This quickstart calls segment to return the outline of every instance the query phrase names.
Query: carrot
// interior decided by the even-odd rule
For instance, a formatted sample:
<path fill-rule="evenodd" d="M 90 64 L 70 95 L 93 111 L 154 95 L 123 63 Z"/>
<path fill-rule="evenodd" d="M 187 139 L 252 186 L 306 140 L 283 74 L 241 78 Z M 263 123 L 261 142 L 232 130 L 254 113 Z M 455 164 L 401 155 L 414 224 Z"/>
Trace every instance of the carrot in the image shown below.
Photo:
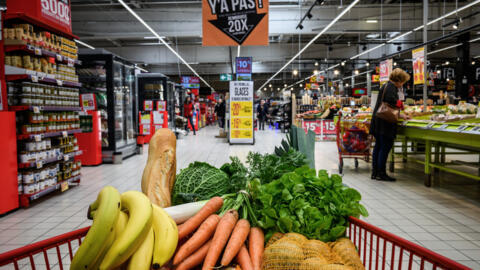
<path fill-rule="evenodd" d="M 199 212 L 189 219 L 178 228 L 179 240 L 185 237 L 199 227 L 203 221 L 207 219 L 211 215 L 213 214 L 221 208 L 223 204 L 223 199 L 220 197 L 213 197 L 201 208 Z"/>
<path fill-rule="evenodd" d="M 229 210 L 220 220 L 214 234 L 211 245 L 206 256 L 202 269 L 203 270 L 209 270 L 214 267 L 231 234 L 234 227 L 238 219 L 238 214 L 236 210 Z"/>
<path fill-rule="evenodd" d="M 176 270 L 185 270 L 194 268 L 196 266 L 201 264 L 207 253 L 209 249 L 211 242 L 211 240 L 210 240 L 206 243 L 198 250 L 179 264 L 176 268 Z"/>
<path fill-rule="evenodd" d="M 261 228 L 256 227 L 252 227 L 250 231 L 249 240 L 249 254 L 250 254 L 254 270 L 260 270 L 261 268 L 261 264 L 263 259 L 264 245 L 264 234 Z"/>
<path fill-rule="evenodd" d="M 221 260 L 221 266 L 228 266 L 237 254 L 241 247 L 244 243 L 247 238 L 250 231 L 250 223 L 245 219 L 240 219 L 236 224 L 233 230 L 232 234 L 224 251 L 223 256 Z"/>
<path fill-rule="evenodd" d="M 239 264 L 240 264 L 242 270 L 253 270 L 252 262 L 249 254 L 244 244 L 241 248 L 237 255 L 236 259 Z"/>
<path fill-rule="evenodd" d="M 192 237 L 183 244 L 179 249 L 174 257 L 173 264 L 176 265 L 180 263 L 188 256 L 194 252 L 210 239 L 214 232 L 221 218 L 217 215 L 212 215 L 206 219 L 200 226 L 198 230 L 194 233 Z"/>

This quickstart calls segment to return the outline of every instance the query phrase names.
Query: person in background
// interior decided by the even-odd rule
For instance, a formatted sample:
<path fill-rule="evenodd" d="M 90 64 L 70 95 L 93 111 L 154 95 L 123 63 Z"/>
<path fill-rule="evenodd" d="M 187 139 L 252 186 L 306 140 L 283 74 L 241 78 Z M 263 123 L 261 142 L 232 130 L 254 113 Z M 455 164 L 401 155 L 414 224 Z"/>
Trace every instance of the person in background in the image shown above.
<path fill-rule="evenodd" d="M 264 130 L 265 128 L 265 123 L 267 116 L 268 112 L 268 108 L 265 104 L 265 100 L 262 99 L 257 107 L 257 118 L 259 122 L 259 130 Z"/>
<path fill-rule="evenodd" d="M 185 128 L 187 132 L 189 131 L 188 122 L 191 125 L 194 135 L 196 135 L 195 126 L 194 127 L 193 116 L 193 103 L 190 96 L 188 96 L 185 101 L 184 106 L 184 115 L 188 120 L 187 124 L 186 124 Z"/>
<path fill-rule="evenodd" d="M 225 124 L 225 119 L 226 107 L 225 103 L 221 97 L 219 100 L 219 101 L 215 107 L 215 112 L 218 118 L 219 127 L 223 129 Z"/>
<path fill-rule="evenodd" d="M 403 89 L 403 85 L 410 79 L 410 75 L 401 69 L 396 67 L 389 76 L 389 80 L 380 90 L 376 104 L 373 112 L 370 129 L 370 133 L 374 136 L 376 141 L 372 156 L 372 179 L 384 181 L 395 181 L 396 179 L 387 175 L 386 170 L 386 164 L 390 150 L 392 149 L 397 132 L 397 123 L 390 123 L 375 116 L 382 102 L 387 102 L 391 107 L 403 108 L 402 97 L 404 97 Z M 404 114 L 400 114 L 400 118 L 409 119 Z"/>

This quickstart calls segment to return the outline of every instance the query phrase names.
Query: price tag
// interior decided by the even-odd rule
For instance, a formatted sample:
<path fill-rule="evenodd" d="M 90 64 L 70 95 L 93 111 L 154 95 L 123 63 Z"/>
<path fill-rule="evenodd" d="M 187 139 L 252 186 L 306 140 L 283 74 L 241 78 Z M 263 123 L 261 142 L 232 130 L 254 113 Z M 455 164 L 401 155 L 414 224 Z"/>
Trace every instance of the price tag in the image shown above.
<path fill-rule="evenodd" d="M 59 80 L 55 80 L 57 81 L 57 85 L 60 86 L 64 85 L 63 84 L 63 81 Z"/>
<path fill-rule="evenodd" d="M 67 58 L 67 64 L 69 67 L 73 67 L 74 65 L 74 60 L 70 58 Z"/>
<path fill-rule="evenodd" d="M 63 61 L 63 59 L 62 55 L 58 54 L 56 56 L 57 61 Z"/>
<path fill-rule="evenodd" d="M 62 135 L 65 139 L 68 135 L 68 132 L 66 131 L 62 131 Z"/>
<path fill-rule="evenodd" d="M 461 130 L 461 131 L 465 130 L 468 126 L 461 126 L 457 128 L 457 130 Z"/>
<path fill-rule="evenodd" d="M 65 155 L 64 156 L 64 160 L 65 162 L 69 161 L 70 156 L 67 154 Z"/>
<path fill-rule="evenodd" d="M 40 113 L 40 108 L 38 106 L 34 106 L 33 108 L 33 112 L 36 114 Z"/>
<path fill-rule="evenodd" d="M 35 134 L 34 139 L 36 142 L 40 142 L 41 140 L 41 135 L 36 135 Z"/>
<path fill-rule="evenodd" d="M 448 124 L 444 124 L 440 126 L 440 129 L 446 129 L 448 126 Z"/>
<path fill-rule="evenodd" d="M 43 167 L 43 162 L 40 160 L 41 161 L 37 161 L 36 164 L 36 168 L 39 169 Z"/>
<path fill-rule="evenodd" d="M 34 52 L 35 50 L 35 55 L 40 56 L 42 55 L 42 50 L 39 48 L 35 47 Z"/>
<path fill-rule="evenodd" d="M 68 190 L 69 186 L 67 181 L 63 181 L 65 182 L 62 182 L 60 186 L 61 186 L 61 192 L 63 192 L 67 190 Z"/>
<path fill-rule="evenodd" d="M 31 81 L 34 82 L 38 82 L 38 77 L 34 75 L 31 75 Z"/>

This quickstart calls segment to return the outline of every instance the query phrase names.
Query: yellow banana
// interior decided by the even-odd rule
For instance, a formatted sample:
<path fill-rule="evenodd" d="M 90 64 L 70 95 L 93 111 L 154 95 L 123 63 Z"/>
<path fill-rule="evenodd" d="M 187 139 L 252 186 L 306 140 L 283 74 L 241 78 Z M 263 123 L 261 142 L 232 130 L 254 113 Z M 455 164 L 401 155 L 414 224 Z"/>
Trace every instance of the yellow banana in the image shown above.
<path fill-rule="evenodd" d="M 153 268 L 158 269 L 171 259 L 176 249 L 178 242 L 178 230 L 176 224 L 170 216 L 160 207 L 153 204 L 153 228 L 155 235 L 155 242 L 153 256 Z"/>
<path fill-rule="evenodd" d="M 154 246 L 154 234 L 152 226 L 147 236 L 139 248 L 135 252 L 129 260 L 127 270 L 150 270 L 151 266 L 153 252 Z"/>
<path fill-rule="evenodd" d="M 85 270 L 91 267 L 101 254 L 107 244 L 109 239 L 114 232 L 114 227 L 118 218 L 120 210 L 120 194 L 116 189 L 110 186 L 105 186 L 100 192 L 96 201 L 91 205 L 94 205 L 96 210 L 95 218 L 83 242 L 77 251 L 72 261 L 70 269 L 74 270 L 79 269 Z"/>
<path fill-rule="evenodd" d="M 117 222 L 115 226 L 115 238 L 118 238 L 125 229 L 126 226 L 128 221 L 128 216 L 125 212 L 121 211 L 120 210 L 119 216 Z"/>
<path fill-rule="evenodd" d="M 121 195 L 121 201 L 122 209 L 125 209 L 128 213 L 128 221 L 124 230 L 116 239 L 107 253 L 100 266 L 100 270 L 108 270 L 116 267 L 127 261 L 130 256 L 138 249 L 143 242 L 151 228 L 152 222 L 152 205 L 147 197 L 142 193 L 138 191 L 127 191 Z"/>

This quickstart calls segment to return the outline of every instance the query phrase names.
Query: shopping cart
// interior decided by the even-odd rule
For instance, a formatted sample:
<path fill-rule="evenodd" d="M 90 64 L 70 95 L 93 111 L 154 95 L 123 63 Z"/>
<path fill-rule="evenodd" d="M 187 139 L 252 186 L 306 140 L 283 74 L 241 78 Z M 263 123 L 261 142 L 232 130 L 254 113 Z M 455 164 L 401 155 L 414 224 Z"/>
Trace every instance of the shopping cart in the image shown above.
<path fill-rule="evenodd" d="M 461 270 L 469 268 L 434 252 L 379 228 L 353 217 L 349 217 L 350 225 L 347 231 L 347 235 L 358 248 L 358 252 L 366 269 L 457 269 Z M 68 269 L 72 258 L 82 239 L 86 234 L 89 228 L 88 227 L 67 233 L 7 252 L 0 255 L 0 269 L 24 269 L 48 269 Z"/>
<path fill-rule="evenodd" d="M 343 170 L 343 158 L 353 158 L 354 160 L 355 168 L 358 168 L 358 160 L 362 159 L 368 162 L 370 158 L 371 138 L 369 134 L 369 122 L 365 121 L 350 120 L 342 119 L 342 115 L 339 111 L 336 126 L 336 140 L 339 156 L 339 174 L 342 174 Z"/>

